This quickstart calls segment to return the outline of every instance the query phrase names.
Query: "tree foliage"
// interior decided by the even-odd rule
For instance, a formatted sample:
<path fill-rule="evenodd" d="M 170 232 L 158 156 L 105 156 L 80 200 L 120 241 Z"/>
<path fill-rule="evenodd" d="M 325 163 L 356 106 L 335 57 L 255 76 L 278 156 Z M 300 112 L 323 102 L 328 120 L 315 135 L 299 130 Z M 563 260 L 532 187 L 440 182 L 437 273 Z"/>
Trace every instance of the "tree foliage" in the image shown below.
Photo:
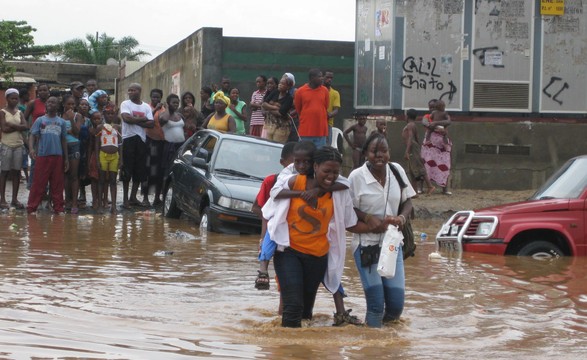
<path fill-rule="evenodd" d="M 144 51 L 135 49 L 139 46 L 139 42 L 131 36 L 126 36 L 118 40 L 109 36 L 105 33 L 95 36 L 88 33 L 84 39 L 77 38 L 67 41 L 61 44 L 56 52 L 57 57 L 62 61 L 91 64 L 99 64 L 104 65 L 109 58 L 120 60 L 126 57 L 129 60 L 136 61 L 140 60 L 141 56 L 146 56 L 151 55 Z"/>
<path fill-rule="evenodd" d="M 48 54 L 54 50 L 54 46 L 35 46 L 32 33 L 37 30 L 26 23 L 26 21 L 0 21 L 0 76 L 8 80 L 13 79 L 14 68 L 4 63 L 5 60 L 24 58 L 39 58 Z"/>

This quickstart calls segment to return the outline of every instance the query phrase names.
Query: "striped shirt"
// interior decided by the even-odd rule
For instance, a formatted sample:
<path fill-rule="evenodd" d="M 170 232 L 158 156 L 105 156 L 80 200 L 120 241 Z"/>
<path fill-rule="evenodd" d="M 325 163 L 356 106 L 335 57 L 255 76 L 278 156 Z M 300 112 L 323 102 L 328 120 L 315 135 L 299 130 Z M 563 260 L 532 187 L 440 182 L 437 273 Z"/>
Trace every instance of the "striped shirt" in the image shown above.
<path fill-rule="evenodd" d="M 250 121 L 250 125 L 264 125 L 264 117 L 261 109 L 256 109 L 258 110 L 252 110 L 251 112 Z M 262 103 L 266 90 L 262 91 L 257 90 L 253 92 L 251 99 L 251 103 Z"/>

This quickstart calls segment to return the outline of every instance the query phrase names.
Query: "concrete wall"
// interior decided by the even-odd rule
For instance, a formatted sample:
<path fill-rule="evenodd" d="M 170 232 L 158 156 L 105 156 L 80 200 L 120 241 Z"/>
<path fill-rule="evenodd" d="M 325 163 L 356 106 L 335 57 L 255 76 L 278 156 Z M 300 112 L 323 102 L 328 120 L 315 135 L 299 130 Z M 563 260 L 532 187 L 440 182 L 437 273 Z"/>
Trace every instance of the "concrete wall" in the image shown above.
<path fill-rule="evenodd" d="M 101 89 L 113 92 L 115 88 L 115 80 L 118 75 L 118 65 L 112 65 L 77 64 L 45 61 L 7 61 L 8 64 L 15 67 L 17 72 L 28 74 L 38 82 L 48 83 L 51 86 L 68 87 L 71 82 L 76 81 L 80 81 L 84 83 L 90 79 L 96 79 Z"/>
<path fill-rule="evenodd" d="M 58 88 L 62 89 L 69 88 L 69 84 L 74 81 L 80 81 L 84 83 L 90 79 L 96 79 L 101 89 L 113 94 L 115 90 L 116 79 L 118 75 L 118 65 L 106 65 L 78 64 L 44 61 L 6 61 L 6 63 L 16 68 L 16 73 L 23 74 L 34 79 L 37 83 L 45 83 L 54 88 Z M 24 87 L 29 88 L 30 99 L 34 98 L 36 89 L 35 84 L 27 83 L 16 83 L 12 85 L 19 89 Z M 0 107 L 5 106 L 5 97 L 0 95 Z M 1 87 L 5 88 L 4 83 Z"/>
<path fill-rule="evenodd" d="M 485 122 L 479 123 L 455 121 L 449 128 L 450 136 L 453 143 L 452 158 L 452 188 L 521 190 L 537 188 L 559 167 L 570 158 L 587 153 L 587 142 L 583 139 L 587 128 L 585 124 L 569 123 L 546 123 L 524 122 L 498 123 Z M 405 124 L 402 120 L 388 123 L 388 137 L 392 160 L 404 164 L 403 156 L 405 147 L 400 134 Z M 419 134 L 421 140 L 425 134 L 422 127 Z"/>
<path fill-rule="evenodd" d="M 341 98 L 341 107 L 337 120 L 337 124 L 342 125 L 343 118 L 352 116 L 354 42 L 300 40 L 251 38 L 237 38 L 225 37 L 223 41 L 223 54 L 222 67 L 223 73 L 230 77 L 234 86 L 238 87 L 242 98 L 248 102 L 252 93 L 255 89 L 255 78 L 260 74 L 279 78 L 286 72 L 293 73 L 296 79 L 296 87 L 300 87 L 308 81 L 308 71 L 312 68 L 318 68 L 323 71 L 330 70 L 334 72 L 333 88 L 339 91 Z"/>
<path fill-rule="evenodd" d="M 203 84 L 209 84 L 215 79 L 220 79 L 222 63 L 218 60 L 222 58 L 222 29 L 214 28 L 206 28 L 199 30 L 176 44 L 137 71 L 120 80 L 118 86 L 118 103 L 127 98 L 126 93 L 129 84 L 137 82 L 143 86 L 143 101 L 149 101 L 149 90 L 153 88 L 162 89 L 165 97 L 172 92 L 174 84 L 179 90 L 179 94 L 189 91 L 195 94 L 197 100 L 199 100 L 199 91 Z M 173 79 L 174 75 L 176 79 L 175 85 Z"/>

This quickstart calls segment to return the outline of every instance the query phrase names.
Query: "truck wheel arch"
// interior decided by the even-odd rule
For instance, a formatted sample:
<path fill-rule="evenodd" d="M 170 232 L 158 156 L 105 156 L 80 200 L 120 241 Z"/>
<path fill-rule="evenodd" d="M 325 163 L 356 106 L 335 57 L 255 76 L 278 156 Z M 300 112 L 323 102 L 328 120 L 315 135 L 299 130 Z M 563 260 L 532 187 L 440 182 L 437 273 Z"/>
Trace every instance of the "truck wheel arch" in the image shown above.
<path fill-rule="evenodd" d="M 533 242 L 550 242 L 562 251 L 565 256 L 569 256 L 572 255 L 572 250 L 568 240 L 565 235 L 555 230 L 549 229 L 531 229 L 529 230 L 522 231 L 513 236 L 509 242 L 505 254 L 508 255 L 517 255 L 522 248 Z"/>

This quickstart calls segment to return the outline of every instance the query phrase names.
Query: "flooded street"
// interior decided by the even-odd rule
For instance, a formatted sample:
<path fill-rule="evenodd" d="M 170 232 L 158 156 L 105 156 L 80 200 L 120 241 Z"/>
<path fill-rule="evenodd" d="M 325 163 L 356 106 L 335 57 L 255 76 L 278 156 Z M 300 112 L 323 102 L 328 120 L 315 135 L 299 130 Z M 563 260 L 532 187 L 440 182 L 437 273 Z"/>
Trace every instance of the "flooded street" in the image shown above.
<path fill-rule="evenodd" d="M 0 220 L 0 359 L 55 358 L 114 359 L 175 359 L 205 357 L 219 358 L 368 359 L 374 358 L 461 359 L 481 358 L 504 359 L 538 359 L 562 356 L 566 359 L 584 359 L 587 355 L 587 262 L 585 258 L 562 259 L 554 263 L 538 263 L 522 259 L 474 254 L 430 260 L 427 255 L 434 251 L 433 236 L 417 248 L 416 257 L 406 261 L 406 306 L 401 322 L 382 329 L 331 326 L 334 306 L 331 295 L 321 288 L 317 299 L 314 321 L 308 329 L 282 329 L 277 315 L 278 293 L 272 278 L 270 291 L 257 291 L 253 286 L 257 267 L 256 256 L 257 236 L 231 236 L 201 233 L 188 220 L 170 220 L 148 211 L 120 214 L 114 218 L 108 215 L 52 216 L 46 212 L 27 219 L 23 214 L 3 214 Z M 360 319 L 365 315 L 365 304 L 359 278 L 351 258 L 347 255 L 347 267 L 343 281 L 349 296 L 344 302 Z M 441 222 L 416 222 L 414 228 L 433 235 Z"/>

